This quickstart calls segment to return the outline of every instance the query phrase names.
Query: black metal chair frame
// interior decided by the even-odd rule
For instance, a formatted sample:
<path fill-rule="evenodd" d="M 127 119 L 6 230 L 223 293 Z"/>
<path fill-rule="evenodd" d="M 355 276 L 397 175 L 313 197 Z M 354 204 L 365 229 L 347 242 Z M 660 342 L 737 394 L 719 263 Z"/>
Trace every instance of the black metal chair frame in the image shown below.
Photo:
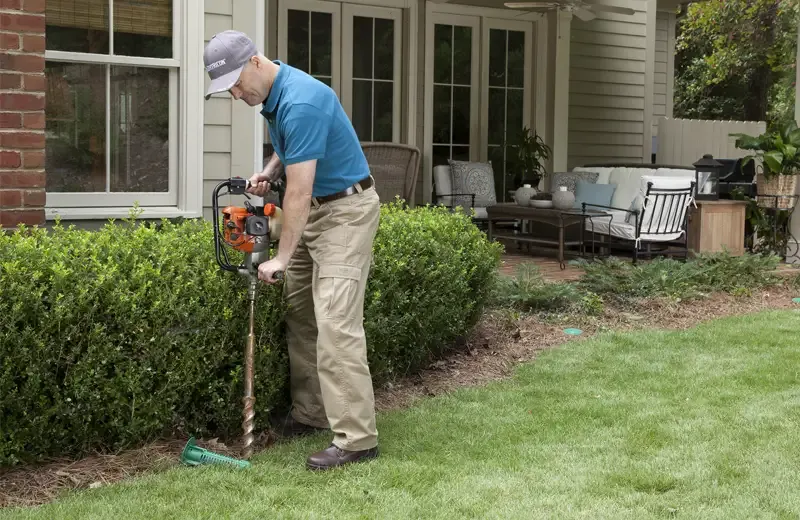
<path fill-rule="evenodd" d="M 664 188 L 653 188 L 653 182 L 648 182 L 642 210 L 632 210 L 608 206 L 584 203 L 582 205 L 583 213 L 588 207 L 604 210 L 612 210 L 621 211 L 634 216 L 635 238 L 631 239 L 613 236 L 610 229 L 613 216 L 609 216 L 609 233 L 592 232 L 608 238 L 608 242 L 602 242 L 600 247 L 608 249 L 609 255 L 613 245 L 620 249 L 633 251 L 633 264 L 637 263 L 643 244 L 646 250 L 645 256 L 649 259 L 654 255 L 652 245 L 656 244 L 664 247 L 654 253 L 672 257 L 682 253 L 684 261 L 688 258 L 689 250 L 688 203 L 692 202 L 695 182 L 692 181 L 689 188 L 668 189 Z M 682 238 L 668 241 L 648 240 L 641 240 L 642 234 L 649 235 L 669 235 L 682 232 Z M 643 229 L 642 214 L 646 208 L 651 207 L 658 208 L 658 201 L 663 201 L 658 214 L 653 213 L 645 229 Z M 677 209 L 678 213 L 671 223 L 667 221 L 673 209 Z M 666 229 L 659 230 L 663 220 Z M 592 249 L 594 252 L 595 240 L 592 236 Z M 594 217 L 600 219 L 606 217 Z"/>

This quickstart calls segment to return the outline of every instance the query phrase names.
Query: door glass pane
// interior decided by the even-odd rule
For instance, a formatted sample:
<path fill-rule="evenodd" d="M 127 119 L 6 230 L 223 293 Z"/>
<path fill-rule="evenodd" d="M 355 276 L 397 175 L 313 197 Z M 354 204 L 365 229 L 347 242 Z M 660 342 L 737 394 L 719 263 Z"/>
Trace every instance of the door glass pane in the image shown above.
<path fill-rule="evenodd" d="M 436 24 L 434 28 L 434 57 L 433 142 L 451 145 L 435 150 L 437 154 L 447 153 L 449 158 L 460 158 L 469 159 L 471 142 L 470 138 L 472 106 L 471 101 L 472 31 L 470 27 Z"/>
<path fill-rule="evenodd" d="M 353 80 L 353 92 L 352 121 L 356 132 L 360 140 L 365 141 L 371 140 L 372 128 L 372 102 L 373 104 L 372 82 L 363 80 Z"/>
<path fill-rule="evenodd" d="M 394 104 L 394 87 L 392 82 L 378 81 L 374 83 L 374 99 L 373 140 L 378 141 L 389 142 L 393 140 L 393 124 L 394 116 L 393 112 Z"/>
<path fill-rule="evenodd" d="M 445 85 L 435 85 L 433 95 L 433 143 L 451 143 L 451 93 L 452 87 Z"/>
<path fill-rule="evenodd" d="M 395 75 L 394 64 L 394 20 L 381 18 L 353 16 L 353 47 L 352 51 L 353 73 L 353 84 L 352 119 L 358 136 L 361 141 L 391 141 L 395 138 L 393 134 L 394 110 L 394 79 Z"/>
<path fill-rule="evenodd" d="M 372 78 L 373 48 L 373 19 L 359 16 L 353 17 L 353 77 L 358 79 Z"/>
<path fill-rule="evenodd" d="M 333 15 L 330 13 L 312 12 L 310 17 L 311 47 L 310 74 L 314 76 L 331 77 L 332 72 L 333 30 Z"/>
<path fill-rule="evenodd" d="M 506 81 L 505 77 L 506 69 L 506 43 L 507 31 L 495 29 L 491 29 L 489 35 L 490 41 L 489 48 L 490 52 L 489 61 L 489 86 L 505 86 Z"/>
<path fill-rule="evenodd" d="M 394 77 L 393 73 L 394 65 L 394 42 L 395 34 L 394 20 L 377 18 L 374 19 L 375 37 L 375 42 L 374 51 L 375 61 L 374 65 L 375 73 L 374 78 L 383 80 L 392 80 Z"/>
<path fill-rule="evenodd" d="M 468 85 L 471 83 L 472 47 L 472 27 L 455 26 L 453 30 L 453 80 L 454 84 Z"/>
<path fill-rule="evenodd" d="M 452 84 L 452 38 L 453 26 L 447 25 L 436 24 L 434 30 L 434 83 L 447 84 Z"/>
<path fill-rule="evenodd" d="M 306 11 L 290 10 L 288 12 L 288 27 L 287 31 L 288 45 L 288 50 L 287 63 L 292 66 L 307 73 L 309 72 L 310 42 L 309 37 L 310 13 Z"/>
<path fill-rule="evenodd" d="M 525 52 L 524 43 L 524 32 L 499 29 L 491 29 L 489 41 L 489 77 L 488 134 L 489 156 L 495 172 L 496 194 L 498 201 L 509 201 L 508 191 L 516 189 L 524 179 L 514 162 L 514 146 L 523 127 L 524 71 Z"/>

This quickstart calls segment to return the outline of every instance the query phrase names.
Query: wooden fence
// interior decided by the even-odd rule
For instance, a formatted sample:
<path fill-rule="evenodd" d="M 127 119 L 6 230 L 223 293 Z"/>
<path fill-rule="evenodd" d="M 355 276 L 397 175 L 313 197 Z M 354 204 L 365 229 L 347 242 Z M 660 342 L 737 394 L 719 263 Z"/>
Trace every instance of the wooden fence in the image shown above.
<path fill-rule="evenodd" d="M 656 156 L 656 163 L 663 164 L 690 166 L 705 154 L 710 154 L 719 159 L 738 159 L 749 153 L 735 147 L 735 139 L 728 134 L 743 133 L 757 136 L 766 130 L 766 123 L 762 121 L 726 121 L 659 118 L 658 125 L 658 140 Z"/>

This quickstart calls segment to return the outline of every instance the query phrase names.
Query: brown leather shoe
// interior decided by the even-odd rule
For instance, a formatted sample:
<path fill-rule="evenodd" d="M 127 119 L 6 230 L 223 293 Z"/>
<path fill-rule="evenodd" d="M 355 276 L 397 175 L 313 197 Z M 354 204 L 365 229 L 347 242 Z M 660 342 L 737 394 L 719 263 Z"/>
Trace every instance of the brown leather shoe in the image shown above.
<path fill-rule="evenodd" d="M 332 444 L 328 448 L 319 452 L 315 453 L 308 457 L 307 462 L 307 467 L 312 470 L 325 470 L 330 469 L 351 463 L 359 462 L 377 458 L 379 453 L 378 447 L 359 451 L 346 451 Z"/>

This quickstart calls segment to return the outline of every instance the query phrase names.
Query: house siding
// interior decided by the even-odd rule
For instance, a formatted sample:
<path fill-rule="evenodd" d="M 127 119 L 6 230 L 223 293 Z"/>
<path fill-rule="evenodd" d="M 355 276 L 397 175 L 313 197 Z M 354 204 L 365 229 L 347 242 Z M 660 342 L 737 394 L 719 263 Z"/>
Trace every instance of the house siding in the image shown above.
<path fill-rule="evenodd" d="M 593 21 L 585 22 L 573 16 L 570 32 L 569 107 L 568 132 L 568 169 L 591 162 L 608 162 L 613 161 L 640 162 L 645 154 L 645 140 L 650 133 L 645 131 L 645 123 L 651 120 L 652 105 L 655 101 L 651 87 L 647 88 L 649 76 L 647 68 L 648 58 L 648 22 L 653 13 L 647 13 L 654 3 L 629 0 L 607 0 L 607 4 L 632 8 L 637 11 L 632 16 L 601 12 Z"/>
<path fill-rule="evenodd" d="M 211 194 L 214 187 L 219 181 L 229 178 L 231 174 L 232 130 L 233 109 L 232 99 L 227 93 L 213 96 L 205 102 L 204 109 L 203 168 L 204 172 L 203 179 L 204 188 L 203 193 L 203 213 L 205 218 L 211 218 Z M 233 29 L 233 0 L 204 0 L 204 46 L 216 32 Z M 205 89 L 209 84 L 208 75 L 204 75 L 205 79 Z"/>
<path fill-rule="evenodd" d="M 654 137 L 658 135 L 658 119 L 662 117 L 672 117 L 672 79 L 674 75 L 671 72 L 674 66 L 674 55 L 675 45 L 674 26 L 676 22 L 676 16 L 673 12 L 658 11 L 656 18 L 656 31 L 654 77 L 653 104 L 653 117 L 652 124 Z"/>

